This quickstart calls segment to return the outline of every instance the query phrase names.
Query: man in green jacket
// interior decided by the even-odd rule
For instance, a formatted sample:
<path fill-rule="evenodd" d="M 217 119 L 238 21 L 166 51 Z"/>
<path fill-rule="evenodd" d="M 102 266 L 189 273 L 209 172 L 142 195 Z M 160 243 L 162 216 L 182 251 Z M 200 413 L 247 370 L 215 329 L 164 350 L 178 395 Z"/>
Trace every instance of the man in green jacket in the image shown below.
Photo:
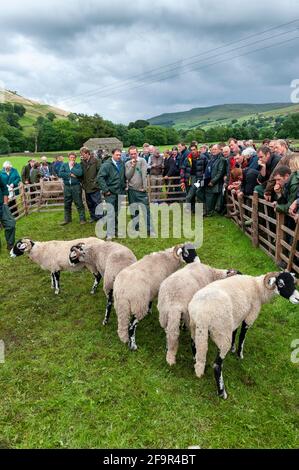
<path fill-rule="evenodd" d="M 68 159 L 69 157 L 69 162 L 62 165 L 59 171 L 59 177 L 63 179 L 64 185 L 64 220 L 61 225 L 69 224 L 72 220 L 72 202 L 74 202 L 77 208 L 79 214 L 80 224 L 82 225 L 86 223 L 85 212 L 84 206 L 82 198 L 82 189 L 80 179 L 83 175 L 83 171 L 82 166 L 78 163 L 76 163 L 76 153 L 70 153 Z"/>
<path fill-rule="evenodd" d="M 0 221 L 4 227 L 5 231 L 5 236 L 7 244 L 7 249 L 10 250 L 13 248 L 15 241 L 15 228 L 16 224 L 15 220 L 11 214 L 8 205 L 8 189 L 0 174 Z"/>
<path fill-rule="evenodd" d="M 222 156 L 220 145 L 214 144 L 211 150 L 211 157 L 206 166 L 204 180 L 205 178 L 205 191 L 206 215 L 209 216 L 213 215 L 216 207 L 217 201 L 222 192 L 225 173 L 226 173 L 226 162 Z"/>
<path fill-rule="evenodd" d="M 98 184 L 104 195 L 107 206 L 107 232 L 106 239 L 110 240 L 118 234 L 118 215 L 120 208 L 121 196 L 125 194 L 126 181 L 125 178 L 125 169 L 124 164 L 121 160 L 121 149 L 114 149 L 112 152 L 112 158 L 104 162 L 101 167 L 97 179 Z"/>
<path fill-rule="evenodd" d="M 81 163 L 83 171 L 83 175 L 82 184 L 84 191 L 85 189 L 86 200 L 90 214 L 91 222 L 95 222 L 100 219 L 100 215 L 96 215 L 96 210 L 97 206 L 101 203 L 101 194 L 97 180 L 97 176 L 101 166 L 101 161 L 93 156 L 91 154 L 90 150 L 86 147 L 82 147 L 80 151 L 81 157 Z"/>
<path fill-rule="evenodd" d="M 273 174 L 273 178 L 275 181 L 274 192 L 276 193 L 275 210 L 283 213 L 288 214 L 291 204 L 296 200 L 297 194 L 299 187 L 299 171 L 292 173 L 289 167 L 283 165 L 274 170 Z"/>

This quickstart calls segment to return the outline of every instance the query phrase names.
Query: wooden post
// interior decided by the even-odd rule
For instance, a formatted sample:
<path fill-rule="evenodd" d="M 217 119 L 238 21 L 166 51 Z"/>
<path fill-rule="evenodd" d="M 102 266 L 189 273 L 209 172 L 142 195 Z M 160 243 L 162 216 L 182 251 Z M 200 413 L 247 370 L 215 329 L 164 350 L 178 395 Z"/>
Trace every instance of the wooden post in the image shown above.
<path fill-rule="evenodd" d="M 245 231 L 245 227 L 244 222 L 245 224 L 244 216 L 244 212 L 243 203 L 244 199 L 243 195 L 241 196 L 237 195 L 239 209 L 240 217 L 240 221 L 242 230 Z"/>
<path fill-rule="evenodd" d="M 276 241 L 275 260 L 276 264 L 278 264 L 281 260 L 281 256 L 282 246 L 280 242 L 280 241 L 283 237 L 283 233 L 282 226 L 284 223 L 284 217 L 285 217 L 283 213 L 276 212 Z"/>
<path fill-rule="evenodd" d="M 294 238 L 292 244 L 291 250 L 287 266 L 287 270 L 290 271 L 292 270 L 292 266 L 297 246 L 297 244 L 299 236 L 299 223 L 297 220 L 296 226 L 294 232 Z"/>
<path fill-rule="evenodd" d="M 151 186 L 150 175 L 148 175 L 147 178 L 148 194 L 149 203 L 151 203 L 151 197 L 152 199 L 151 190 Z"/>
<path fill-rule="evenodd" d="M 22 182 L 20 185 L 20 189 L 21 199 L 23 204 L 25 215 L 28 215 L 28 205 L 26 191 L 25 185 Z"/>
<path fill-rule="evenodd" d="M 252 242 L 254 247 L 258 247 L 259 243 L 258 228 L 259 219 L 258 221 L 258 201 L 259 197 L 257 192 L 253 192 L 252 207 Z"/>

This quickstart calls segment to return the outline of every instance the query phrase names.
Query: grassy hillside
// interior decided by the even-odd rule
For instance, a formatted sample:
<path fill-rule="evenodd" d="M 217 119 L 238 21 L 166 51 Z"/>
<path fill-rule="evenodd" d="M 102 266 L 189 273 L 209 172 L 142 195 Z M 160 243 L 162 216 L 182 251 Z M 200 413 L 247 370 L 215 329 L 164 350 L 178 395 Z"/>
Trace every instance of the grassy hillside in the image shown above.
<path fill-rule="evenodd" d="M 177 129 L 189 129 L 197 127 L 206 128 L 222 124 L 230 124 L 233 119 L 237 119 L 239 122 L 256 117 L 259 113 L 266 117 L 273 116 L 285 115 L 296 112 L 299 112 L 299 105 L 288 103 L 267 103 L 265 104 L 230 104 L 218 105 L 209 107 L 195 108 L 185 112 L 171 113 L 167 113 L 148 119 L 151 125 L 160 125 L 164 127 L 173 127 Z"/>
<path fill-rule="evenodd" d="M 45 116 L 48 112 L 53 112 L 59 120 L 68 117 L 69 112 L 60 109 L 49 105 L 39 103 L 39 102 L 25 98 L 17 94 L 17 93 L 5 90 L 3 98 L 3 93 L 0 92 L 0 100 L 4 100 L 6 102 L 22 104 L 26 109 L 26 114 L 20 119 L 20 123 L 23 128 L 25 134 L 28 134 L 32 128 L 34 123 L 39 116 Z"/>

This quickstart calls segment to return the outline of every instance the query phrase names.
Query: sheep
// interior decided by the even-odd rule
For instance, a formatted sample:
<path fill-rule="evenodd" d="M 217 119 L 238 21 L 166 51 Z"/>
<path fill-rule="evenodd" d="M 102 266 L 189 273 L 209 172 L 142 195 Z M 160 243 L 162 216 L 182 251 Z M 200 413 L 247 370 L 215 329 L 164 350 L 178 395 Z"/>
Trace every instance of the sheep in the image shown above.
<path fill-rule="evenodd" d="M 72 266 L 77 266 L 82 263 L 92 265 L 103 279 L 103 289 L 107 298 L 107 302 L 105 316 L 102 324 L 106 325 L 109 320 L 113 303 L 113 287 L 116 276 L 121 270 L 131 265 L 137 261 L 136 257 L 130 249 L 118 243 L 109 241 L 105 241 L 102 245 L 97 245 L 81 243 L 71 247 L 69 255 L 69 261 Z"/>
<path fill-rule="evenodd" d="M 161 282 L 180 267 L 181 262 L 191 262 L 198 256 L 192 244 L 185 244 L 147 255 L 137 262 L 121 271 L 117 276 L 114 283 L 114 303 L 118 321 L 118 335 L 121 341 L 128 344 L 131 351 L 136 350 L 137 348 L 135 335 L 138 322 L 141 320 L 150 312 L 153 299 L 157 296 Z"/>
<path fill-rule="evenodd" d="M 94 285 L 92 290 L 92 294 L 100 280 L 99 274 L 92 265 L 85 264 L 81 264 L 78 266 L 71 266 L 69 262 L 69 252 L 71 247 L 75 244 L 82 242 L 97 244 L 101 244 L 106 242 L 95 237 L 94 237 L 65 241 L 57 240 L 43 242 L 33 241 L 31 239 L 25 238 L 18 240 L 15 244 L 9 255 L 13 258 L 23 255 L 24 253 L 28 253 L 30 259 L 34 262 L 40 265 L 42 269 L 50 271 L 51 275 L 51 285 L 52 289 L 55 289 L 55 294 L 58 295 L 60 291 L 60 273 L 62 270 L 71 271 L 77 271 L 81 270 L 85 267 L 94 275 L 95 279 Z"/>
<path fill-rule="evenodd" d="M 176 364 L 176 356 L 179 344 L 180 326 L 181 320 L 189 330 L 190 324 L 188 309 L 188 305 L 195 293 L 213 281 L 231 276 L 241 272 L 232 270 L 217 269 L 201 263 L 197 258 L 195 261 L 187 265 L 180 270 L 172 274 L 166 279 L 161 284 L 158 296 L 158 302 L 159 320 L 161 327 L 165 330 L 167 341 L 167 348 L 166 361 L 170 366 Z M 192 350 L 195 348 L 192 342 Z"/>
<path fill-rule="evenodd" d="M 278 273 L 273 272 L 256 277 L 245 275 L 238 275 L 226 279 L 215 281 L 197 292 L 193 297 L 188 307 L 190 318 L 191 335 L 195 344 L 195 373 L 200 378 L 204 373 L 209 335 L 218 348 L 218 352 L 213 367 L 219 397 L 227 398 L 222 371 L 223 362 L 230 349 L 234 350 L 237 329 L 241 325 L 237 355 L 241 359 L 243 359 L 244 340 L 248 329 L 254 322 L 258 316 L 262 305 L 270 301 L 275 294 L 282 296 L 294 304 L 299 304 L 299 293 L 295 287 L 296 279 L 293 273 L 286 272 Z"/>

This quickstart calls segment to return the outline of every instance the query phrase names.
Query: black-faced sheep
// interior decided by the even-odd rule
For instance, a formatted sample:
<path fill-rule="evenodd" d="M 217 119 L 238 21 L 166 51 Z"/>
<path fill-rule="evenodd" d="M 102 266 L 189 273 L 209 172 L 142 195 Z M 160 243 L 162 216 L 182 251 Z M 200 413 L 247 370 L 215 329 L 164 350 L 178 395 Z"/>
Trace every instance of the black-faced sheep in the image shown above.
<path fill-rule="evenodd" d="M 170 366 L 175 364 L 179 342 L 180 328 L 181 321 L 189 330 L 190 324 L 188 309 L 188 305 L 195 293 L 202 288 L 216 280 L 225 278 L 240 273 L 237 271 L 231 270 L 217 269 L 201 263 L 197 258 L 194 262 L 175 272 L 162 282 L 159 290 L 158 301 L 159 319 L 161 327 L 165 330 L 167 341 L 167 349 L 166 360 Z"/>
<path fill-rule="evenodd" d="M 162 281 L 179 268 L 182 262 L 191 262 L 198 256 L 192 244 L 185 244 L 147 255 L 140 260 L 119 273 L 115 280 L 114 287 L 114 300 L 118 321 L 118 334 L 121 341 L 129 344 L 130 350 L 136 350 L 137 348 L 135 337 L 136 329 L 138 322 L 144 318 L 150 310 L 151 304 L 157 295 Z"/>
<path fill-rule="evenodd" d="M 107 302 L 105 316 L 103 322 L 103 326 L 108 323 L 113 303 L 113 287 L 116 276 L 125 268 L 131 265 L 137 261 L 136 257 L 130 249 L 116 242 L 103 241 L 103 243 L 97 245 L 82 243 L 72 246 L 70 250 L 69 257 L 70 264 L 73 266 L 83 265 L 87 264 L 93 267 L 99 274 L 97 282 L 103 277 L 103 286 L 104 292 L 107 298 Z"/>
<path fill-rule="evenodd" d="M 294 304 L 299 304 L 299 293 L 296 289 L 296 280 L 294 274 L 286 272 L 280 273 L 270 273 L 256 277 L 246 275 L 242 276 L 237 275 L 226 279 L 213 282 L 196 293 L 189 304 L 190 326 L 192 337 L 195 343 L 196 353 L 195 373 L 199 378 L 204 374 L 209 335 L 218 348 L 218 352 L 214 364 L 214 373 L 219 397 L 227 398 L 222 371 L 223 362 L 227 353 L 233 348 L 237 329 L 241 325 L 237 354 L 242 360 L 245 336 L 248 329 L 254 322 L 258 316 L 262 305 L 270 301 L 277 294 L 287 299 Z"/>
<path fill-rule="evenodd" d="M 37 264 L 44 270 L 50 271 L 51 275 L 51 287 L 55 290 L 55 294 L 59 294 L 60 290 L 60 271 L 79 271 L 85 268 L 87 268 L 94 276 L 97 280 L 98 274 L 93 266 L 86 264 L 85 265 L 71 266 L 69 262 L 69 253 L 72 246 L 79 243 L 91 243 L 96 244 L 105 242 L 95 237 L 88 237 L 90 238 L 85 238 L 66 241 L 56 240 L 43 242 L 33 241 L 27 238 L 24 238 L 16 242 L 10 253 L 11 257 L 15 258 L 27 253 L 30 259 Z"/>

